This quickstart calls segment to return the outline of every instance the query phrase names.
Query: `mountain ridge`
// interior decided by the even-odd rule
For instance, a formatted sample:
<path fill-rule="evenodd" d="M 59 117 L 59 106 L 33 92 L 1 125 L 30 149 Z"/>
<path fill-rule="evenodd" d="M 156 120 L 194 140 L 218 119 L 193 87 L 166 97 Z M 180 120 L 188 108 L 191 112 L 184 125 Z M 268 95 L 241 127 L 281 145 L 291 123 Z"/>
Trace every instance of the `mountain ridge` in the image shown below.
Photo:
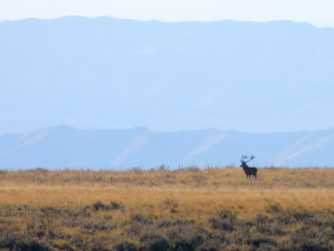
<path fill-rule="evenodd" d="M 260 134 L 233 132 L 214 129 L 196 130 L 190 131 L 158 132 L 142 127 L 130 129 L 98 130 L 83 130 L 70 126 L 63 125 L 34 131 L 29 133 L 5 135 L 0 134 L 0 159 L 1 167 L 7 169 L 24 169 L 41 167 L 50 169 L 69 168 L 114 169 L 128 169 L 133 167 L 150 168 L 165 165 L 173 168 L 191 166 L 205 167 L 210 166 L 224 166 L 237 165 L 241 154 L 254 154 L 256 158 L 255 165 L 260 166 L 287 166 L 296 167 L 319 166 L 334 166 L 334 158 L 331 153 L 334 148 L 334 128 L 319 131 Z"/>
<path fill-rule="evenodd" d="M 260 24 L 284 23 L 289 24 L 303 25 L 310 26 L 317 29 L 334 29 L 333 27 L 327 26 L 317 26 L 311 23 L 307 22 L 289 20 L 285 19 L 281 19 L 266 21 L 250 21 L 244 20 L 224 19 L 204 21 L 197 20 L 183 21 L 168 21 L 153 19 L 149 20 L 145 20 L 126 18 L 121 18 L 109 16 L 103 16 L 89 17 L 77 15 L 68 15 L 60 17 L 52 18 L 28 18 L 16 20 L 4 20 L 0 21 L 0 23 L 13 23 L 35 21 L 39 22 L 44 21 L 60 21 L 72 19 L 85 20 L 111 20 L 118 21 L 122 22 L 123 21 L 143 23 L 151 23 L 174 24 L 190 24 L 197 23 L 201 24 L 220 23 L 225 23 L 229 22 L 234 23 Z"/>

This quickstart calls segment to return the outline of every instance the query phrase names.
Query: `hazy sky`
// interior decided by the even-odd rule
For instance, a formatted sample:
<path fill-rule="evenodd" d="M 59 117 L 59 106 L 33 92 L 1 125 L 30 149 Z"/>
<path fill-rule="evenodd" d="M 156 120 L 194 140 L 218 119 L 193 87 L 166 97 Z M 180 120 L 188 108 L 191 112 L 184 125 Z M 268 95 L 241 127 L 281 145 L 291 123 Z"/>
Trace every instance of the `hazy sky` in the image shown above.
<path fill-rule="evenodd" d="M 199 20 L 218 20 L 227 19 L 259 21 L 278 20 L 290 20 L 313 23 L 318 26 L 329 26 L 334 27 L 334 0 L 0 0 L 0 20 L 15 20 L 33 17 L 38 18 L 52 18 L 70 15 L 76 15 L 93 17 L 100 16 L 110 16 L 114 17 L 147 20 L 154 19 L 168 21 Z"/>

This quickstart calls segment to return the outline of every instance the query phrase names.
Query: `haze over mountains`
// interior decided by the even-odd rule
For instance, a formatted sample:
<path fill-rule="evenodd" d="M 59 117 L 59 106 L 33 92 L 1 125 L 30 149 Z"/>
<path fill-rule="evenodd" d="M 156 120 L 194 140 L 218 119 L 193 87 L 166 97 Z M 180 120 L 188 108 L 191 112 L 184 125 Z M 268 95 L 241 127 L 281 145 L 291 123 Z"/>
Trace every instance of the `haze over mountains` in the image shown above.
<path fill-rule="evenodd" d="M 241 154 L 256 154 L 257 165 L 322 166 L 334 165 L 334 151 L 333 130 L 312 130 L 334 126 L 334 118 L 331 114 L 331 109 L 334 105 L 334 29 L 314 27 L 308 24 L 279 21 L 263 23 L 224 21 L 218 22 L 186 22 L 180 23 L 146 22 L 114 19 L 105 17 L 93 19 L 77 17 L 67 17 L 53 20 L 25 20 L 14 22 L 0 22 L 0 135 L 0 166 L 6 168 L 33 168 L 37 167 L 56 168 L 72 167 L 105 168 L 154 167 L 164 164 L 172 167 L 194 165 L 200 166 L 237 164 Z M 99 130 L 102 128 L 131 128 L 135 129 Z M 264 132 L 297 131 L 296 133 L 263 133 Z M 75 126 L 53 126 L 58 124 L 69 124 Z M 254 132 L 259 134 L 241 133 L 237 131 Z M 80 130 L 75 128 L 89 128 L 92 130 Z M 230 129 L 234 131 L 204 128 Z"/>
<path fill-rule="evenodd" d="M 197 22 L 176 23 L 146 22 L 101 18 L 91 19 L 76 17 L 67 17 L 54 20 L 26 20 L 14 22 L 0 22 L 0 121 L 0 129 L 2 133 L 34 130 L 38 128 L 65 123 L 81 128 L 129 128 L 140 125 L 164 131 L 184 129 L 221 128 L 254 132 L 292 131 L 304 129 L 326 128 L 334 126 L 334 119 L 329 108 L 334 107 L 334 29 L 314 27 L 310 25 L 283 21 L 260 23 L 226 21 L 205 23 Z"/>
<path fill-rule="evenodd" d="M 315 131 L 307 131 L 291 133 L 252 134 L 211 129 L 195 131 L 156 132 L 143 127 L 118 130 L 81 130 L 65 125 L 46 128 L 29 133 L 5 135 L 0 135 L 0 169 L 23 169 L 40 167 L 52 169 L 58 168 L 120 169 L 136 167 L 145 168 L 155 168 L 161 165 L 166 165 L 172 168 L 191 166 L 205 167 L 209 165 L 214 166 L 239 165 L 240 154 L 253 154 L 257 157 L 254 163 L 258 166 L 288 166 L 292 167 L 329 166 L 334 166 L 334 129 Z"/>

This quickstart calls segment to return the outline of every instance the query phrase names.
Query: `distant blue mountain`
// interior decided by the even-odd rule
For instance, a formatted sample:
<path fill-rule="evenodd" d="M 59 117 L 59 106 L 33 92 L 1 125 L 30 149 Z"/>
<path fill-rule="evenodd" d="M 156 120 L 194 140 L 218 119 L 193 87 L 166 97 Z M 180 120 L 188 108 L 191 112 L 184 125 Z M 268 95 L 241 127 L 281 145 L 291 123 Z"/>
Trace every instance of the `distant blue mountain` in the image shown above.
<path fill-rule="evenodd" d="M 66 125 L 62 125 L 27 133 L 7 135 L 0 135 L 0 169 L 23 169 L 40 167 L 49 169 L 60 168 L 118 169 L 126 169 L 134 167 L 149 168 L 165 165 L 173 168 L 191 166 L 205 167 L 209 165 L 214 166 L 238 165 L 241 155 L 253 153 L 256 157 L 254 164 L 258 166 L 288 166 L 292 167 L 329 166 L 334 166 L 334 129 L 318 131 L 307 131 L 291 133 L 253 134 L 231 131 L 223 131 L 212 129 L 188 131 L 162 132 L 153 131 L 143 127 L 120 130 L 80 130 Z"/>
<path fill-rule="evenodd" d="M 67 17 L 53 20 L 39 20 L 31 19 L 13 22 L 0 22 L 0 133 L 26 131 L 62 123 L 71 124 L 81 128 L 126 128 L 141 125 L 160 130 L 196 129 L 201 128 L 222 128 L 246 131 L 267 132 L 334 127 L 334 116 L 329 115 L 334 105 L 334 29 L 314 27 L 310 25 L 283 21 L 262 23 L 225 21 L 217 22 L 189 22 L 177 23 L 147 22 L 101 18 L 92 19 L 77 17 Z M 87 150 L 94 144 L 91 138 L 82 138 L 83 148 L 87 143 Z M 144 134 L 139 140 L 153 136 Z M 22 148 L 22 154 L 31 155 Z"/>

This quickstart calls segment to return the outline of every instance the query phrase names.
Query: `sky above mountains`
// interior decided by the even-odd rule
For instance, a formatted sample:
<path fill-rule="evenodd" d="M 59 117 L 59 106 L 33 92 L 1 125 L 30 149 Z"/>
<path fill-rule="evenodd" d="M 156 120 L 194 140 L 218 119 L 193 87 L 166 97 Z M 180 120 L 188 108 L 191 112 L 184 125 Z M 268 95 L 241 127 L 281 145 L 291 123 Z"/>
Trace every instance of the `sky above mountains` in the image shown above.
<path fill-rule="evenodd" d="M 325 26 L 334 27 L 334 15 L 332 14 L 334 7 L 334 2 L 330 0 L 239 0 L 140 0 L 49 0 L 0 0 L 0 20 L 14 20 L 30 18 L 41 18 L 45 19 L 54 18 L 71 15 L 76 15 L 89 17 L 106 16 L 110 16 L 121 18 L 144 20 L 183 21 L 195 20 L 202 21 L 223 20 L 227 19 L 249 21 L 257 21 L 288 20 L 300 22 L 307 22 L 321 27 Z"/>

